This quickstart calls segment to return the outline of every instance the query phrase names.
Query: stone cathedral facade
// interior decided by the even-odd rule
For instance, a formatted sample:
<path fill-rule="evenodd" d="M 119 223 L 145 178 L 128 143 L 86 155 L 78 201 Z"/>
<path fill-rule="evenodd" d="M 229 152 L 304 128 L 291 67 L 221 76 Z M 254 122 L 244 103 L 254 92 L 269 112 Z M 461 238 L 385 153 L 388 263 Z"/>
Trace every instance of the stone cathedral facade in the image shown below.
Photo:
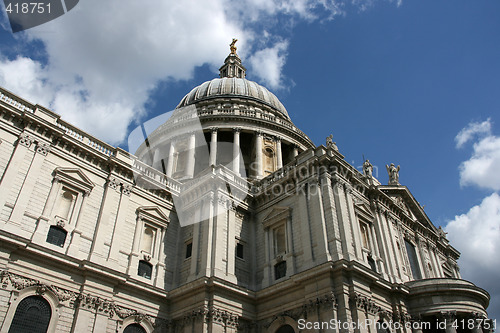
<path fill-rule="evenodd" d="M 362 173 L 345 161 L 330 135 L 325 145 L 317 146 L 293 124 L 283 104 L 265 88 L 245 78 L 245 70 L 233 44 L 218 77 L 199 85 L 185 96 L 171 116 L 150 133 L 134 154 L 111 146 L 69 124 L 53 112 L 0 88 L 0 332 L 120 332 L 254 332 L 421 333 L 425 332 L 472 333 L 492 332 L 492 322 L 487 319 L 488 292 L 461 278 L 457 264 L 459 252 L 449 244 L 443 231 L 434 226 L 407 187 L 398 183 L 399 167 L 388 166 L 390 185 L 383 185 L 373 176 L 371 163 L 366 161 Z"/>

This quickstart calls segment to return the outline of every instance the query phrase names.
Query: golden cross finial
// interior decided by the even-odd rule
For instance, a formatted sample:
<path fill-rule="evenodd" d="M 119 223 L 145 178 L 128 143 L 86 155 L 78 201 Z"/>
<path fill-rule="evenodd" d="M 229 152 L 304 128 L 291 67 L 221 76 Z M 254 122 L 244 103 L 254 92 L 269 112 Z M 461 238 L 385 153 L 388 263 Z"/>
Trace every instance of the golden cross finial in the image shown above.
<path fill-rule="evenodd" d="M 235 38 L 234 39 L 233 37 L 232 42 L 230 45 L 231 54 L 236 54 L 237 46 L 236 48 L 235 43 L 239 40 Z"/>

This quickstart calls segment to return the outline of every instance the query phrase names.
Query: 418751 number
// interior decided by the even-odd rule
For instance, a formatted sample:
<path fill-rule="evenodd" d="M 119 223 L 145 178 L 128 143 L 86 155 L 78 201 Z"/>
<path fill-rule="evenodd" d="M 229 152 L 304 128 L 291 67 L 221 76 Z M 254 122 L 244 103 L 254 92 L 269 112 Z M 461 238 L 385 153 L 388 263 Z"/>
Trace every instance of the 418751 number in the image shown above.
<path fill-rule="evenodd" d="M 51 8 L 49 3 L 27 2 L 22 3 L 14 3 L 16 4 L 9 3 L 6 8 L 6 12 L 9 14 L 37 14 L 35 13 L 42 14 L 50 14 Z"/>

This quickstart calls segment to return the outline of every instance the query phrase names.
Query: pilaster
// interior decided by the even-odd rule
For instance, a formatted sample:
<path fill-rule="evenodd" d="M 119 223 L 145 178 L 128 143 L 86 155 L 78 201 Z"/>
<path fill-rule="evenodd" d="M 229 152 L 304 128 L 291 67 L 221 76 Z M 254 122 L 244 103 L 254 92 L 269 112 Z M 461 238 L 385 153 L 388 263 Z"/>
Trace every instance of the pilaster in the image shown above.
<path fill-rule="evenodd" d="M 240 158 L 241 160 L 240 153 L 240 136 L 241 128 L 234 128 L 233 131 L 234 135 L 233 144 L 233 171 L 238 175 L 240 175 Z"/>
<path fill-rule="evenodd" d="M 214 127 L 215 128 L 211 128 L 211 132 L 210 151 L 210 165 L 214 165 L 215 166 L 217 162 L 217 137 L 218 129 Z"/>
<path fill-rule="evenodd" d="M 262 145 L 263 133 L 259 131 L 255 133 L 255 139 L 256 159 L 257 168 L 256 173 L 257 178 L 262 178 L 263 174 L 263 156 Z"/>

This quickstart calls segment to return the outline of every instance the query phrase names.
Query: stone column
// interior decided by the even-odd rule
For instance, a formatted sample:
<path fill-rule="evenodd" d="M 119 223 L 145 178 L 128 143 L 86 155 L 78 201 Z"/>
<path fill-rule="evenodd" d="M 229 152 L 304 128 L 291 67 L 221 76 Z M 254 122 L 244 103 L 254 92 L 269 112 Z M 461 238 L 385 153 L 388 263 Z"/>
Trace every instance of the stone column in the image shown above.
<path fill-rule="evenodd" d="M 125 229 L 126 216 L 128 212 L 129 201 L 132 189 L 132 185 L 127 184 L 123 184 L 121 189 L 121 193 L 118 206 L 118 211 L 116 216 L 115 223 L 112 234 L 111 243 L 109 254 L 107 260 L 112 262 L 115 264 L 120 264 L 117 259 L 120 255 L 119 253 L 120 247 L 121 235 L 120 231 Z"/>
<path fill-rule="evenodd" d="M 325 172 L 320 175 L 320 180 L 322 188 L 323 198 L 323 204 L 325 215 L 326 224 L 331 226 L 332 234 L 329 239 L 332 243 L 331 254 L 333 260 L 338 260 L 342 258 L 342 247 L 339 228 L 339 221 L 337 218 L 337 213 L 334 206 L 335 204 L 333 189 L 331 185 L 331 177 L 329 173 Z"/>
<path fill-rule="evenodd" d="M 263 174 L 263 158 L 262 145 L 262 141 L 263 133 L 259 131 L 257 131 L 255 136 L 256 162 L 257 167 L 256 174 L 257 178 L 262 178 Z"/>
<path fill-rule="evenodd" d="M 15 205 L 9 220 L 15 223 L 21 225 L 24 214 L 28 208 L 29 200 L 34 189 L 37 181 L 40 175 L 40 170 L 45 158 L 49 153 L 51 148 L 49 144 L 41 142 L 38 142 L 35 149 L 35 153 L 30 164 L 18 195 L 15 201 Z M 71 220 L 69 216 L 67 220 Z"/>
<path fill-rule="evenodd" d="M 281 142 L 281 138 L 279 137 L 278 136 L 276 140 L 277 154 L 277 169 L 279 169 L 283 167 L 282 149 Z"/>
<path fill-rule="evenodd" d="M 480 313 L 474 312 L 472 312 L 470 317 L 474 322 L 474 328 L 472 329 L 472 333 L 483 333 L 482 325 L 485 323 L 486 319 Z M 487 332 L 489 331 L 485 329 L 484 331 Z"/>
<path fill-rule="evenodd" d="M 353 194 L 352 195 L 353 189 L 352 185 L 348 183 L 344 183 L 345 192 L 344 190 L 347 205 L 348 221 L 350 221 L 355 250 L 356 257 L 362 261 L 364 260 L 361 248 L 361 241 L 360 237 L 361 233 L 360 231 L 359 222 L 356 217 L 354 209 Z"/>
<path fill-rule="evenodd" d="M 211 132 L 210 151 L 210 165 L 214 165 L 215 166 L 217 161 L 216 156 L 217 158 L 217 133 L 218 129 L 214 127 L 215 128 L 211 128 Z"/>
<path fill-rule="evenodd" d="M 344 194 L 344 181 L 337 175 L 332 175 L 332 185 L 334 197 L 335 207 L 337 214 L 338 225 L 340 233 L 340 237 L 342 250 L 342 254 L 343 258 L 347 260 L 351 260 L 355 258 L 354 249 L 352 245 L 353 240 L 352 236 L 351 227 L 347 210 L 347 206 L 346 197 Z"/>
<path fill-rule="evenodd" d="M 398 275 L 396 271 L 396 263 L 394 257 L 391 253 L 394 253 L 393 247 L 393 239 L 389 237 L 389 232 L 385 223 L 382 218 L 382 215 L 385 210 L 378 202 L 375 205 L 375 222 L 374 220 L 375 233 L 381 243 L 380 247 L 381 251 L 380 255 L 381 255 L 384 261 L 385 265 L 385 270 L 384 274 L 387 274 L 391 276 L 392 281 L 396 281 Z M 393 252 L 390 252 L 392 248 Z M 386 277 L 388 280 L 390 278 Z"/>
<path fill-rule="evenodd" d="M 20 134 L 17 144 L 12 153 L 10 160 L 6 166 L 3 176 L 0 181 L 0 211 L 3 210 L 6 202 L 14 203 L 15 198 L 9 198 L 10 192 L 20 168 L 20 167 L 25 159 L 26 155 L 31 154 L 30 158 L 33 158 L 34 152 L 30 148 L 34 142 L 34 138 L 33 135 L 24 132 Z"/>
<path fill-rule="evenodd" d="M 457 333 L 456 329 L 453 326 L 454 322 L 456 319 L 456 311 L 449 311 L 445 312 L 441 312 L 441 320 L 443 320 L 444 321 L 446 326 L 445 331 L 447 333 Z"/>
<path fill-rule="evenodd" d="M 234 135 L 233 146 L 233 170 L 236 174 L 240 175 L 240 136 L 241 128 L 234 128 L 233 131 Z"/>
<path fill-rule="evenodd" d="M 174 158 L 175 148 L 173 142 L 173 140 L 170 144 L 169 154 L 167 163 L 166 172 L 167 177 L 171 177 L 172 175 Z"/>
<path fill-rule="evenodd" d="M 296 145 L 294 145 L 293 150 L 293 155 L 295 158 L 298 154 L 298 146 Z"/>
<path fill-rule="evenodd" d="M 412 319 L 411 324 L 412 333 L 423 333 L 422 326 L 422 324 L 420 320 L 413 320 Z"/>
<path fill-rule="evenodd" d="M 112 223 L 114 226 L 114 221 L 111 221 L 111 214 L 118 209 L 118 203 L 120 199 L 119 189 L 120 191 L 120 180 L 116 179 L 113 175 L 110 175 L 107 180 L 106 184 L 106 188 L 102 197 L 100 210 L 96 228 L 94 232 L 93 243 L 90 254 L 89 260 L 97 262 L 106 265 L 105 250 L 106 246 L 105 241 L 107 239 L 107 235 L 112 232 Z"/>
<path fill-rule="evenodd" d="M 194 176 L 195 162 L 195 161 L 196 139 L 195 134 L 194 132 L 190 133 L 188 151 L 187 171 L 186 174 L 187 177 L 191 178 Z"/>

